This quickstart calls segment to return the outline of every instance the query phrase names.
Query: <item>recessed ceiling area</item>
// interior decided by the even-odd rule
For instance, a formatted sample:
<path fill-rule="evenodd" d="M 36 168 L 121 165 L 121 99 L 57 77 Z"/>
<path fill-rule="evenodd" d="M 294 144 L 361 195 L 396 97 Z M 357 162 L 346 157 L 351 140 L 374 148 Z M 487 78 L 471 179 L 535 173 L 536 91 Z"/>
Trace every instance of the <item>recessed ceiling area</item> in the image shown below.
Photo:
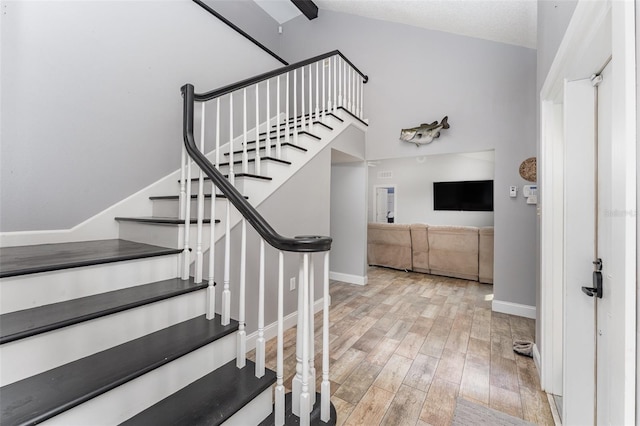
<path fill-rule="evenodd" d="M 318 19 L 322 19 L 322 10 L 329 10 L 435 30 L 536 49 L 537 0 L 313 0 L 320 10 Z M 296 7 L 288 0 L 253 0 L 281 24 L 301 14 Z"/>

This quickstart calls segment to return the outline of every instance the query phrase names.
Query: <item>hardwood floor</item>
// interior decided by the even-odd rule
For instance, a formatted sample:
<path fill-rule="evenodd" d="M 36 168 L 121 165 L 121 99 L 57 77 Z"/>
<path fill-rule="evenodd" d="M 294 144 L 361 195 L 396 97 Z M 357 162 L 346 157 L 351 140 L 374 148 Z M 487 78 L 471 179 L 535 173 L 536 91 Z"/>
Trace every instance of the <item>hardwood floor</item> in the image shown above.
<path fill-rule="evenodd" d="M 447 425 L 451 423 L 458 396 L 537 424 L 554 425 L 546 394 L 541 391 L 533 359 L 515 354 L 512 349 L 513 339 L 534 340 L 534 320 L 490 311 L 493 286 L 470 281 L 371 267 L 369 271 L 369 282 L 365 287 L 332 281 L 330 289 L 332 303 L 330 312 L 331 364 L 331 383 L 332 401 L 337 408 L 338 425 Z M 292 372 L 295 367 L 295 327 L 285 333 L 285 371 Z M 275 369 L 275 338 L 267 342 L 267 367 Z M 321 317 L 316 315 L 316 352 L 321 349 Z M 321 381 L 321 356 L 316 356 L 317 383 Z M 292 375 L 284 380 L 289 390 Z"/>

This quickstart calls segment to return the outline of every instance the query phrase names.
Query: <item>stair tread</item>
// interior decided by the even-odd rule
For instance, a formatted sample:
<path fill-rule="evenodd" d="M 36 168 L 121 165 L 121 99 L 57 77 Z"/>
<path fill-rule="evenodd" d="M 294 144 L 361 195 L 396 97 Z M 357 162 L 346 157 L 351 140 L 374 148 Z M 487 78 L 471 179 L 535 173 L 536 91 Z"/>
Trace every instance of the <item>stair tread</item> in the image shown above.
<path fill-rule="evenodd" d="M 9 247 L 0 248 L 0 278 L 73 268 L 142 258 L 175 254 L 181 252 L 179 250 L 140 243 L 119 239 L 102 240 Z"/>
<path fill-rule="evenodd" d="M 237 330 L 238 324 L 235 320 L 226 326 L 221 326 L 219 315 L 213 320 L 209 320 L 203 315 L 137 339 L 0 388 L 1 424 L 34 424 L 43 421 L 155 369 Z"/>
<path fill-rule="evenodd" d="M 126 221 L 146 223 L 150 223 L 172 225 L 180 225 L 184 224 L 185 220 L 177 217 L 145 216 L 147 217 L 116 217 L 115 220 L 120 221 Z M 204 218 L 203 223 L 207 224 L 211 223 L 211 218 Z M 195 224 L 197 222 L 197 218 L 191 218 L 190 221 L 191 224 Z M 215 220 L 214 223 L 219 223 L 219 220 Z"/>
<path fill-rule="evenodd" d="M 0 315 L 0 344 L 2 344 L 65 327 L 169 298 L 205 288 L 209 285 L 205 282 L 195 284 L 192 278 L 185 280 L 178 278 L 170 279 L 66 301 Z"/>
<path fill-rule="evenodd" d="M 271 157 L 261 157 L 260 160 L 263 161 L 272 161 L 275 163 L 279 163 L 285 165 L 289 165 L 293 164 L 289 161 L 279 159 Z M 257 162 L 255 158 L 249 158 L 247 161 L 251 163 Z M 219 163 L 220 166 L 229 166 L 229 162 Z M 238 161 L 234 161 L 234 164 L 242 164 L 242 160 L 236 160 Z"/>
<path fill-rule="evenodd" d="M 288 146 L 296 149 L 303 152 L 309 151 L 305 148 L 301 146 L 290 143 L 284 143 L 280 145 L 283 147 Z M 250 147 L 252 148 L 247 148 L 247 152 L 253 152 L 257 149 L 254 147 Z M 236 150 L 235 149 L 234 154 L 242 154 L 244 150 Z M 265 146 L 261 146 L 259 149 L 262 151 L 266 150 Z M 226 156 L 229 156 L 229 152 L 223 154 Z M 251 144 L 251 141 L 246 144 Z"/>
<path fill-rule="evenodd" d="M 325 109 L 324 113 L 326 116 L 330 116 L 337 120 L 341 122 L 344 122 L 344 120 L 331 112 Z M 294 122 L 301 120 L 302 115 L 298 115 L 297 117 L 290 117 L 287 121 L 291 123 Z M 308 114 L 310 113 L 304 114 L 305 119 L 307 119 L 311 116 L 315 116 L 315 112 Z M 278 125 L 274 125 L 271 127 L 275 127 Z M 282 126 L 285 123 L 281 123 Z"/>
<path fill-rule="evenodd" d="M 272 385 L 276 380 L 275 372 L 265 368 L 265 375 L 260 378 L 255 378 L 255 365 L 252 361 L 247 360 L 246 366 L 241 369 L 236 368 L 236 359 L 228 363 L 163 400 L 121 424 L 121 426 L 146 425 L 217 425 L 221 424 L 254 398 Z"/>
<path fill-rule="evenodd" d="M 368 127 L 368 123 L 367 123 L 363 120 L 352 113 L 352 112 L 345 108 L 341 106 L 337 108 L 344 111 L 348 114 L 353 118 L 357 120 L 362 124 Z"/>
<path fill-rule="evenodd" d="M 181 197 L 178 195 L 167 195 L 163 196 L 153 196 L 149 197 L 151 201 L 152 200 L 177 200 Z M 216 194 L 216 198 L 219 199 L 226 199 L 227 197 L 223 194 Z M 196 194 L 192 194 L 190 199 L 197 199 L 198 195 Z M 211 198 L 211 194 L 204 194 L 205 199 L 209 199 Z M 250 198 L 248 196 L 244 196 L 245 200 Z"/>
<path fill-rule="evenodd" d="M 256 179 L 260 180 L 264 180 L 271 181 L 272 179 L 271 177 L 260 175 L 249 173 L 235 173 L 235 177 L 238 178 L 243 178 L 243 177 Z M 191 183 L 198 182 L 198 178 L 192 178 Z M 203 180 L 210 180 L 209 176 L 205 176 Z M 223 177 L 228 178 L 228 174 L 224 174 Z"/>

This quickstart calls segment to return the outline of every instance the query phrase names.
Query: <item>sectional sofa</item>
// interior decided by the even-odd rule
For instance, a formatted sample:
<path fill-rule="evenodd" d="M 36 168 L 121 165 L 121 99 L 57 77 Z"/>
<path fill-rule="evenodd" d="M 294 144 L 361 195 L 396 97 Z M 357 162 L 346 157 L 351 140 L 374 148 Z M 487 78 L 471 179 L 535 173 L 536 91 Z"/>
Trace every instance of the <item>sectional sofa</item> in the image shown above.
<path fill-rule="evenodd" d="M 493 227 L 450 226 L 419 224 L 398 224 L 368 223 L 368 265 L 384 266 L 392 268 L 477 281 L 484 283 L 493 283 L 493 244 L 494 240 Z"/>

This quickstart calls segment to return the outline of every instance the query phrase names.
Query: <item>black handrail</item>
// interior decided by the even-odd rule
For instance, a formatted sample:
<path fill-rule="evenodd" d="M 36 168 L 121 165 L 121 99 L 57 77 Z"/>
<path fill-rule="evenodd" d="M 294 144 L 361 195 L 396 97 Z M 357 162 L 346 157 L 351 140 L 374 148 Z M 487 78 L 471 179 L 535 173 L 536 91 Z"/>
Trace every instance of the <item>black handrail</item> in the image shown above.
<path fill-rule="evenodd" d="M 196 146 L 193 129 L 194 125 L 194 106 L 195 98 L 193 85 L 187 84 L 181 88 L 183 99 L 183 136 L 186 149 L 189 155 L 198 165 L 242 215 L 254 228 L 267 243 L 279 250 L 295 252 L 319 252 L 331 250 L 332 237 L 314 236 L 300 236 L 293 238 L 280 236 L 257 211 L 239 192 L 215 167 Z"/>
<path fill-rule="evenodd" d="M 200 0 L 192 0 L 197 4 L 203 8 L 208 12 L 216 17 L 260 48 L 273 57 L 286 66 L 288 63 L 283 59 L 250 35 L 234 24 L 219 13 Z"/>
<path fill-rule="evenodd" d="M 364 74 L 338 50 L 335 50 L 303 61 L 302 61 L 268 72 L 241 81 L 218 89 L 200 94 L 195 94 L 195 100 L 200 101 L 207 101 L 243 88 L 248 87 L 265 80 L 271 78 L 281 75 L 298 68 L 305 66 L 333 56 L 338 55 L 347 63 L 363 78 L 363 82 L 367 83 L 369 79 L 367 75 Z"/>

